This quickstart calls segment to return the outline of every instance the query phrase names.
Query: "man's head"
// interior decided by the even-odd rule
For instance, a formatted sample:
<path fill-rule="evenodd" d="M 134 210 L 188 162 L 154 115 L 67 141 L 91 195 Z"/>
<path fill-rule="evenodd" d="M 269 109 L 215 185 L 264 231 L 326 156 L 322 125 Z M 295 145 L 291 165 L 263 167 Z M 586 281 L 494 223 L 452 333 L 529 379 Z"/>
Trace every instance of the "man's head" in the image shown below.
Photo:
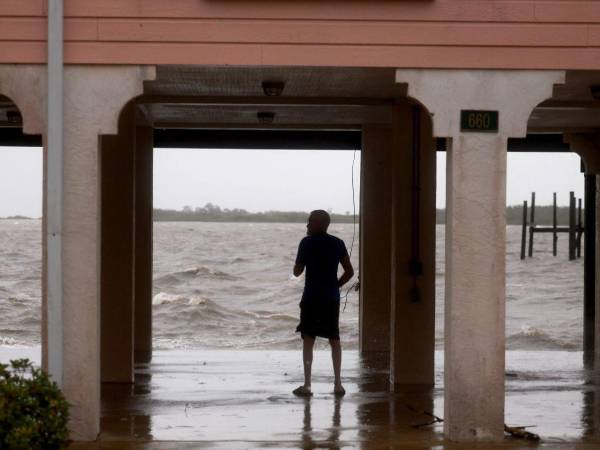
<path fill-rule="evenodd" d="M 308 220 L 307 227 L 307 234 L 312 235 L 326 232 L 331 221 L 330 216 L 326 211 L 322 210 L 315 210 L 310 213 Z"/>

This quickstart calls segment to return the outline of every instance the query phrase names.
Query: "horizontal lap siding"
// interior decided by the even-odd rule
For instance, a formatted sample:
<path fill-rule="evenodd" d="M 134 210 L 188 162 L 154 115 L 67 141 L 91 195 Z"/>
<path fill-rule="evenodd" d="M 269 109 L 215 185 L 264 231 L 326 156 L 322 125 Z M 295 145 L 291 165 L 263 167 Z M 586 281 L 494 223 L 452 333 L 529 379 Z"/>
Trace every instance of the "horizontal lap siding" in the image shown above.
<path fill-rule="evenodd" d="M 251 21 L 229 20 L 225 21 L 184 19 L 180 20 L 99 19 L 66 19 L 65 37 L 67 41 L 132 42 L 228 43 L 293 44 L 418 45 L 461 46 L 534 46 L 573 47 L 600 46 L 600 25 L 526 24 L 497 24 L 493 26 L 481 23 L 469 24 L 462 23 L 412 22 L 397 23 L 389 22 L 371 22 L 360 24 L 353 22 L 273 21 L 255 20 Z M 31 40 L 43 41 L 46 37 L 46 20 L 42 18 L 0 18 L 0 41 Z"/>
<path fill-rule="evenodd" d="M 103 21 L 99 23 L 99 38 L 104 41 L 173 42 L 239 42 L 293 44 L 341 44 L 406 45 L 513 46 L 588 46 L 589 25 L 568 26 L 560 25 L 498 24 L 492 28 L 487 24 L 441 23 L 422 22 L 418 23 L 369 22 L 359 25 L 355 22 L 336 22 L 332 23 L 303 21 L 235 21 L 219 22 L 204 20 L 159 21 L 119 20 L 115 21 Z"/>
<path fill-rule="evenodd" d="M 0 0 L 0 17 L 14 17 L 29 16 L 40 17 L 45 15 L 47 9 L 45 1 L 41 0 Z"/>
<path fill-rule="evenodd" d="M 100 44 L 71 43 L 66 51 L 72 60 L 89 59 L 90 52 L 97 52 L 93 62 L 100 63 L 108 59 L 117 64 L 135 63 L 140 64 L 151 64 L 156 61 L 156 54 L 161 53 L 161 64 L 293 65 L 314 66 L 405 67 L 430 68 L 493 68 L 497 69 L 516 68 L 544 69 L 551 65 L 557 67 L 587 69 L 600 69 L 600 47 L 592 50 L 580 48 L 497 48 L 492 51 L 484 47 L 457 47 L 405 46 L 401 47 L 377 46 L 278 45 L 236 44 L 191 44 L 183 45 L 168 43 L 163 44 L 155 43 L 138 44 L 124 43 Z"/>
<path fill-rule="evenodd" d="M 68 63 L 275 64 L 423 67 L 600 68 L 600 1 L 565 0 L 561 1 L 494 0 L 346 1 L 284 0 L 261 1 L 243 0 L 66 0 L 65 57 Z M 26 0 L 0 0 L 0 62 L 44 62 L 47 1 Z"/>
<path fill-rule="evenodd" d="M 65 15 L 72 17 L 108 17 L 154 18 L 273 19 L 352 20 L 432 21 L 519 22 L 600 22 L 600 3 L 596 0 L 531 1 L 523 0 L 383 0 L 378 1 L 362 0 L 274 0 L 268 1 L 248 0 L 67 0 L 65 7 Z"/>

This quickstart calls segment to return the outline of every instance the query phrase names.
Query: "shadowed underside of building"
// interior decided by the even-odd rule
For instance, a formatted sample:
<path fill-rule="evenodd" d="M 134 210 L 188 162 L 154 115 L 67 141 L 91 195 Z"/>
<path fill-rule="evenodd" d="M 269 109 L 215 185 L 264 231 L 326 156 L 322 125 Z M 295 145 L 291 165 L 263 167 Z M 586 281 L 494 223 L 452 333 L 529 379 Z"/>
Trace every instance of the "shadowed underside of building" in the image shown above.
<path fill-rule="evenodd" d="M 44 363 L 63 388 L 72 407 L 71 427 L 76 440 L 94 440 L 99 432 L 100 382 L 133 383 L 134 363 L 151 359 L 152 209 L 152 150 L 155 145 L 203 147 L 209 138 L 228 136 L 231 146 L 308 145 L 313 148 L 361 148 L 362 158 L 360 246 L 361 306 L 360 310 L 361 352 L 389 354 L 389 380 L 392 387 L 433 384 L 434 324 L 436 151 L 442 145 L 448 153 L 447 178 L 445 360 L 445 435 L 458 441 L 501 440 L 504 420 L 506 151 L 511 146 L 534 149 L 546 139 L 561 148 L 576 152 L 584 158 L 588 193 L 586 232 L 593 232 L 596 182 L 600 167 L 600 3 L 593 1 L 488 1 L 454 0 L 377 1 L 119 0 L 10 0 L 0 2 L 0 144 L 25 143 L 30 135 L 39 135 L 44 146 L 44 196 L 43 345 Z M 594 239 L 586 239 L 586 348 L 594 350 L 595 306 Z"/>

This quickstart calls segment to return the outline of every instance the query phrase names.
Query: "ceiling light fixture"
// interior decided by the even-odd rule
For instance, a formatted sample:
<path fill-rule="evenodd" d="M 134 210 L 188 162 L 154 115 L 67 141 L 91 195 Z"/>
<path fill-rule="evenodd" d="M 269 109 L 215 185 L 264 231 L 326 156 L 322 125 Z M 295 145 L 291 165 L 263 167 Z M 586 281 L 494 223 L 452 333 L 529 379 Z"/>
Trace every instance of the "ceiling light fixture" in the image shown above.
<path fill-rule="evenodd" d="M 21 124 L 22 122 L 22 117 L 19 111 L 9 110 L 10 111 L 6 111 L 7 122 L 8 122 L 12 124 Z"/>
<path fill-rule="evenodd" d="M 260 124 L 272 124 L 273 122 L 275 117 L 275 113 L 271 112 L 258 112 L 257 114 L 257 118 Z"/>
<path fill-rule="evenodd" d="M 262 88 L 265 95 L 272 97 L 281 95 L 285 86 L 285 83 L 280 81 L 264 81 L 262 84 Z"/>

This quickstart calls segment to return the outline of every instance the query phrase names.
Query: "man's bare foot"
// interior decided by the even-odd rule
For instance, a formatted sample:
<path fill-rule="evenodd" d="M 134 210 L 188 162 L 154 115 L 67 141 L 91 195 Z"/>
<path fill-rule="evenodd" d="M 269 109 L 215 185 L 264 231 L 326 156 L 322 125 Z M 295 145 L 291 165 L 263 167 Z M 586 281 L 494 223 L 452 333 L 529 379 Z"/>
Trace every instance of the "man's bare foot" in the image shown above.
<path fill-rule="evenodd" d="M 337 396 L 344 396 L 346 392 L 344 388 L 341 383 L 340 384 L 336 384 L 334 387 L 334 394 Z"/>
<path fill-rule="evenodd" d="M 300 397 L 309 397 L 313 395 L 310 386 L 307 386 L 303 385 L 293 390 L 293 394 Z"/>

